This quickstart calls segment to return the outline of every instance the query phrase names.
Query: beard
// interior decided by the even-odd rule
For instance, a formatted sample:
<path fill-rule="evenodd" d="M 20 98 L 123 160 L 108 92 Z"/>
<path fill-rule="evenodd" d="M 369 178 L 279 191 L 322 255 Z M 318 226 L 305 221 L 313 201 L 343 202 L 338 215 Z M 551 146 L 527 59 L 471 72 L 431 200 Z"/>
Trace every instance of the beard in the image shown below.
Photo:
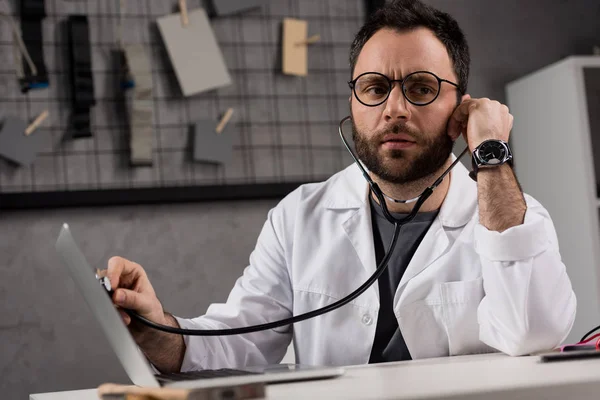
<path fill-rule="evenodd" d="M 448 159 L 452 151 L 454 143 L 445 130 L 434 135 L 424 135 L 409 128 L 404 124 L 397 124 L 384 131 L 378 132 L 368 139 L 364 133 L 358 131 L 352 118 L 352 136 L 358 158 L 364 163 L 368 170 L 383 180 L 395 184 L 405 184 L 417 181 L 427 177 L 439 171 Z M 402 149 L 384 150 L 380 147 L 384 137 L 391 133 L 404 133 L 409 135 L 415 142 L 416 149 L 400 150 Z"/>

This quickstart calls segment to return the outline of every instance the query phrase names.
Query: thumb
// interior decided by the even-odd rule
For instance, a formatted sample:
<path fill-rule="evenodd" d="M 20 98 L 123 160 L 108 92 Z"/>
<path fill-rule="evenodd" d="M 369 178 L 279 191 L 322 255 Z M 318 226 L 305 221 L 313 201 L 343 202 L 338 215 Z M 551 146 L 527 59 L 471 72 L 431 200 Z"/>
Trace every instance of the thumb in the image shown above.
<path fill-rule="evenodd" d="M 128 289 L 120 288 L 115 291 L 113 297 L 114 303 L 123 308 L 133 310 L 141 314 L 151 314 L 154 310 L 155 306 L 149 297 L 142 294 Z"/>

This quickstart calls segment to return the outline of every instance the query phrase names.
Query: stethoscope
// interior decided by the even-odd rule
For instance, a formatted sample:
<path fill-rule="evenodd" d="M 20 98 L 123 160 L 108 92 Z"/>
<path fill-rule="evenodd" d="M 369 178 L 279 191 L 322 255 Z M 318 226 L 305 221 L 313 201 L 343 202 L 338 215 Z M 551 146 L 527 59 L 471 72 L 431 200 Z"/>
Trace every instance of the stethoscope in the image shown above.
<path fill-rule="evenodd" d="M 442 174 L 433 184 L 428 187 L 418 196 L 414 198 L 406 200 L 402 200 L 396 199 L 383 193 L 377 184 L 372 179 L 352 150 L 343 133 L 343 124 L 352 119 L 350 115 L 340 121 L 338 128 L 340 137 L 346 148 L 361 171 L 364 177 L 367 181 L 371 190 L 377 198 L 384 214 L 385 218 L 391 223 L 395 225 L 399 224 L 402 225 L 410 221 L 415 217 L 422 205 L 429 197 L 438 186 L 464 155 L 468 152 L 469 148 L 467 147 Z M 411 212 L 406 216 L 399 219 L 395 217 L 389 212 L 385 199 L 395 203 L 416 203 Z"/>
<path fill-rule="evenodd" d="M 352 150 L 343 133 L 343 124 L 350 120 L 352 116 L 348 116 L 340 121 L 338 129 L 340 137 L 349 153 L 367 181 L 371 190 L 377 198 L 386 219 L 394 225 L 394 232 L 388 249 L 373 275 L 357 289 L 344 298 L 324 307 L 299 315 L 273 322 L 238 328 L 234 328 L 210 330 L 184 329 L 158 324 L 143 317 L 132 310 L 124 309 L 126 313 L 146 326 L 165 332 L 191 336 L 221 336 L 242 334 L 268 330 L 289 325 L 322 315 L 346 305 L 366 291 L 370 286 L 376 282 L 386 269 L 397 242 L 401 227 L 412 220 L 416 215 L 423 204 L 431 195 L 444 178 L 468 151 L 468 146 L 433 184 L 428 187 L 417 197 L 406 200 L 398 200 L 384 194 L 379 187 L 372 179 Z M 386 199 L 396 203 L 416 203 L 408 215 L 401 218 L 394 217 L 389 211 L 386 203 Z"/>

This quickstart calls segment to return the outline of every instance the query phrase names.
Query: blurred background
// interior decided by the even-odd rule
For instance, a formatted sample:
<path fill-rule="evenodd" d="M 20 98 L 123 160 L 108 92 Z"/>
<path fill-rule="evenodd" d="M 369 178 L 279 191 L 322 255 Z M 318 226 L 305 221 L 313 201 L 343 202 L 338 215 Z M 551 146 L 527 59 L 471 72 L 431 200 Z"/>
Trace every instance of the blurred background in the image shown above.
<path fill-rule="evenodd" d="M 175 0 L 61 0 L 29 1 L 0 0 L 0 39 L 0 195 L 0 398 L 19 399 L 33 393 L 90 388 L 105 382 L 129 383 L 127 378 L 55 252 L 54 243 L 62 222 L 68 222 L 90 264 L 101 268 L 116 254 L 143 264 L 166 310 L 187 317 L 202 315 L 210 303 L 223 302 L 246 264 L 268 211 L 299 184 L 323 180 L 351 163 L 337 136 L 337 122 L 348 114 L 348 53 L 353 37 L 376 2 L 357 0 L 264 0 L 251 7 L 244 1 L 187 1 L 188 14 L 204 8 L 207 20 L 190 18 L 191 32 L 203 32 L 200 57 L 181 60 L 181 53 L 194 52 L 194 41 L 180 40 L 180 19 L 162 19 L 181 10 Z M 600 137 L 600 56 L 600 8 L 598 0 L 423 0 L 455 17 L 468 38 L 472 58 L 469 91 L 472 97 L 488 97 L 508 104 L 517 120 L 533 122 L 516 126 L 512 136 L 517 169 L 525 190 L 547 206 L 556 223 L 563 256 L 576 289 L 581 316 L 573 337 L 600 323 L 597 268 L 600 245 L 594 156 L 594 135 Z M 306 75 L 285 71 L 283 43 L 285 17 L 307 22 L 306 38 L 319 36 L 306 46 Z M 544 86 L 553 87 L 559 102 L 535 108 L 527 96 Z M 7 121 L 28 126 L 41 115 L 41 119 L 26 143 L 11 137 Z M 524 79 L 558 62 L 565 70 L 531 85 Z M 37 71 L 34 75 L 13 34 L 13 21 L 20 30 Z M 207 130 L 217 151 L 204 154 L 194 146 Z M 570 147 L 569 159 L 545 152 Z M 220 137 L 211 131 L 223 121 L 225 127 Z M 83 84 L 72 77 L 76 72 L 87 79 Z M 562 123 L 573 129 L 551 130 Z M 537 141 L 547 135 L 549 146 Z M 23 3 L 35 3 L 24 13 Z M 551 96 L 537 95 L 539 103 Z M 34 8 L 42 3 L 44 14 Z"/>

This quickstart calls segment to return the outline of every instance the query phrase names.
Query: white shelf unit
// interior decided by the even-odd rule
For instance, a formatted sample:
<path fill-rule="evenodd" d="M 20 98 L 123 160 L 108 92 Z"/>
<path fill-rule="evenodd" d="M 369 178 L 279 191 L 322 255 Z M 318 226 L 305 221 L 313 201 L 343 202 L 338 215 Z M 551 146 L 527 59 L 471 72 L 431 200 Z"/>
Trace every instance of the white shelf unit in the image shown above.
<path fill-rule="evenodd" d="M 575 342 L 590 329 L 600 324 L 600 233 L 599 214 L 600 200 L 597 193 L 597 187 L 600 180 L 600 56 L 572 56 L 508 84 L 506 88 L 507 102 L 514 119 L 511 141 L 517 175 L 525 192 L 533 196 L 544 205 L 551 215 L 557 232 L 562 259 L 565 264 L 577 297 L 577 315 L 575 323 L 567 342 Z"/>

